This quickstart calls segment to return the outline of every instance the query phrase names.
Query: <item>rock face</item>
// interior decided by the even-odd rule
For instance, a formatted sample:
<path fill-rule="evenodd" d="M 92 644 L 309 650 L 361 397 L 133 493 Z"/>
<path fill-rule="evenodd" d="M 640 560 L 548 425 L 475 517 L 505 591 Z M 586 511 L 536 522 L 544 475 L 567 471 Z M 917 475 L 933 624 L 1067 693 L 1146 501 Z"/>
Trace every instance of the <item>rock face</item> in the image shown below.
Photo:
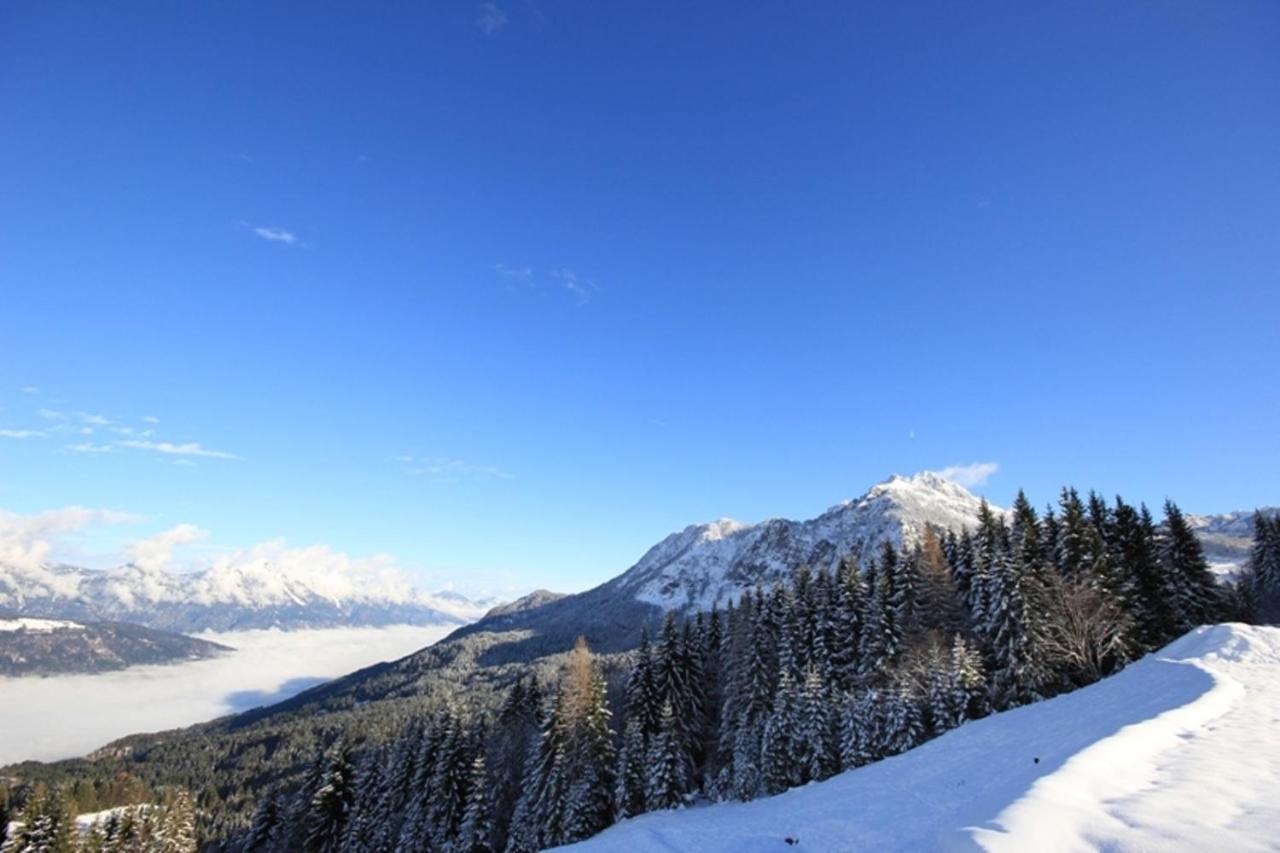
<path fill-rule="evenodd" d="M 205 658 L 230 651 L 228 646 L 124 623 L 90 623 L 22 617 L 0 618 L 0 676 L 22 676 L 104 672 L 141 664 L 156 664 Z"/>
<path fill-rule="evenodd" d="M 401 624 L 464 624 L 480 617 L 491 602 L 473 602 L 453 592 L 430 594 L 415 589 L 399 576 L 374 569 L 358 574 L 331 568 L 320 552 L 314 561 L 283 565 L 265 559 L 219 564 L 200 572 L 184 574 L 130 564 L 102 572 L 66 565 L 25 567 L 0 564 L 0 607 L 35 616 L 91 622 L 104 621 L 129 622 L 160 630 L 184 633 L 272 628 L 290 629 Z"/>

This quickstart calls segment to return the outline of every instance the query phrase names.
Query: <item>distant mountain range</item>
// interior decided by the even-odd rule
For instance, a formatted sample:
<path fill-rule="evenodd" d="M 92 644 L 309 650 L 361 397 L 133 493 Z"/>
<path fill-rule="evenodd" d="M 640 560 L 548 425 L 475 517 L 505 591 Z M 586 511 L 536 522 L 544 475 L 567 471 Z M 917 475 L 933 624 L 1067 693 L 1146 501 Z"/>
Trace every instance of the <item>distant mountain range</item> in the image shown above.
<path fill-rule="evenodd" d="M 230 651 L 229 647 L 198 639 L 123 623 L 81 623 L 72 621 L 6 616 L 0 613 L 0 676 L 20 676 L 102 672 L 142 664 L 154 664 L 206 658 Z"/>
<path fill-rule="evenodd" d="M 97 622 L 130 622 L 158 630 L 186 633 L 273 628 L 290 629 L 401 624 L 464 624 L 480 617 L 495 601 L 474 601 L 452 592 L 427 593 L 417 590 L 398 575 L 371 573 L 359 576 L 324 568 L 324 562 L 283 565 L 264 560 L 222 564 L 196 573 L 179 573 L 132 564 L 104 571 L 61 565 L 29 568 L 0 564 L 0 607 L 29 616 Z"/>

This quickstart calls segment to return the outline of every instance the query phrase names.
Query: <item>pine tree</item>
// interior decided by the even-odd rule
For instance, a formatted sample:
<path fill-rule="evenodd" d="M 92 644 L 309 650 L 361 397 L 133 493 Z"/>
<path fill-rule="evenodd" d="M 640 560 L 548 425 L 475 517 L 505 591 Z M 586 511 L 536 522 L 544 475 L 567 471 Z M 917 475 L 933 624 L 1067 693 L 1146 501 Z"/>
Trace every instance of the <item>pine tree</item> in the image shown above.
<path fill-rule="evenodd" d="M 1217 583 L 1204 556 L 1199 540 L 1176 505 L 1170 500 L 1164 505 L 1165 519 L 1163 534 L 1159 539 L 1159 553 L 1160 567 L 1174 596 L 1173 607 L 1177 633 L 1184 632 L 1195 626 L 1217 621 L 1224 610 Z"/>
<path fill-rule="evenodd" d="M 883 755 L 883 740 L 882 705 L 880 691 L 873 689 L 850 694 L 842 710 L 841 719 L 841 764 L 844 769 L 853 769 L 880 759 Z"/>
<path fill-rule="evenodd" d="M 74 820 L 61 790 L 56 787 L 35 791 L 22 814 L 22 823 L 5 843 L 4 853 L 70 853 L 74 848 Z"/>
<path fill-rule="evenodd" d="M 685 774 L 685 763 L 680 755 L 679 728 L 672 705 L 669 701 L 663 703 L 661 723 L 658 734 L 652 739 L 646 760 L 648 771 L 646 783 L 646 809 L 652 811 L 679 807 L 684 801 L 684 794 L 688 786 L 688 780 Z"/>
<path fill-rule="evenodd" d="M 1263 624 L 1280 624 L 1280 516 L 1269 518 L 1259 511 L 1254 514 L 1254 541 L 1248 562 L 1239 584 L 1247 615 L 1252 621 Z"/>
<path fill-rule="evenodd" d="M 761 773 L 764 790 L 770 794 L 776 794 L 799 782 L 799 769 L 796 762 L 797 758 L 793 745 L 793 739 L 798 729 L 796 712 L 798 703 L 797 689 L 790 672 L 784 669 L 781 673 L 774 705 L 763 729 L 761 747 Z"/>
<path fill-rule="evenodd" d="M 303 827 L 305 842 L 305 850 L 309 853 L 335 853 L 339 852 L 344 829 L 355 794 L 353 784 L 354 772 L 349 751 L 344 743 L 339 742 L 329 751 L 319 783 L 310 793 L 308 806 L 303 816 Z"/>
<path fill-rule="evenodd" d="M 197 848 L 195 833 L 195 816 L 193 804 L 189 793 L 180 789 L 174 794 L 173 798 L 163 809 L 156 820 L 148 853 L 195 853 Z"/>
<path fill-rule="evenodd" d="M 824 682 L 817 668 L 810 665 L 800 694 L 797 721 L 797 733 L 794 739 L 795 757 L 801 784 L 808 781 L 826 779 L 836 770 L 839 762 L 835 744 L 831 705 Z"/>
<path fill-rule="evenodd" d="M 524 792 L 517 804 L 508 850 L 533 850 L 580 840 L 600 831 L 612 821 L 615 759 L 604 683 L 584 638 L 580 636 L 567 662 L 551 712 L 525 773 Z"/>
<path fill-rule="evenodd" d="M 458 853 L 492 853 L 493 823 L 489 779 L 483 753 L 477 753 L 470 765 L 466 787 L 467 797 L 457 841 L 451 848 Z"/>
<path fill-rule="evenodd" d="M 642 729 L 641 721 L 637 718 L 632 718 L 625 724 L 622 744 L 619 754 L 619 763 L 616 784 L 615 801 L 619 819 L 635 816 L 645 812 L 646 796 L 646 775 L 647 745 Z"/>
<path fill-rule="evenodd" d="M 840 689 L 851 690 L 858 683 L 861 666 L 861 657 L 859 653 L 860 639 L 864 631 L 863 623 L 867 608 L 866 586 L 861 572 L 856 562 L 851 558 L 845 558 L 841 563 L 838 571 L 839 593 L 836 614 L 836 631 L 837 639 L 832 648 L 832 656 L 835 679 Z"/>
<path fill-rule="evenodd" d="M 243 853 L 264 853 L 273 849 L 275 845 L 277 828 L 281 817 L 277 801 L 273 795 L 264 795 L 259 801 L 252 816 L 249 830 L 242 848 Z"/>

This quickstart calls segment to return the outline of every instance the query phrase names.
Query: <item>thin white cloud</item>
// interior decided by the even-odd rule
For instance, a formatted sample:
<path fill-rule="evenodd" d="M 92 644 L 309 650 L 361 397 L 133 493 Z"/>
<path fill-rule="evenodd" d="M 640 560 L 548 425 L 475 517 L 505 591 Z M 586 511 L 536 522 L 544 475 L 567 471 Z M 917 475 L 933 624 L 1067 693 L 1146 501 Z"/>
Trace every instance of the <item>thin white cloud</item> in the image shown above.
<path fill-rule="evenodd" d="M 989 478 L 1000 470 L 997 462 L 975 462 L 967 465 L 953 465 L 934 472 L 940 476 L 966 487 L 973 487 L 985 485 Z"/>
<path fill-rule="evenodd" d="M 147 415 L 140 418 L 144 423 L 153 424 L 159 424 L 159 418 L 151 415 Z"/>
<path fill-rule="evenodd" d="M 40 430 L 22 429 L 0 428 L 0 437 L 15 439 L 23 439 L 45 437 L 46 433 Z"/>
<path fill-rule="evenodd" d="M 39 388 L 32 385 L 28 385 L 21 388 L 21 392 L 25 394 L 31 395 L 35 395 L 39 394 Z"/>
<path fill-rule="evenodd" d="M 111 452 L 115 449 L 109 444 L 96 444 L 89 442 L 85 442 L 66 446 L 66 449 L 78 453 L 106 453 Z"/>
<path fill-rule="evenodd" d="M 64 413 L 59 411 L 46 408 L 42 408 L 38 410 L 38 415 L 43 418 L 49 420 L 66 420 L 68 416 Z"/>
<path fill-rule="evenodd" d="M 395 459 L 407 464 L 406 473 L 416 476 L 424 476 L 430 478 L 433 482 L 450 483 L 465 479 L 494 479 L 507 480 L 514 479 L 513 475 L 495 466 L 470 463 L 460 459 L 443 457 L 421 458 L 402 456 Z"/>
<path fill-rule="evenodd" d="M 476 21 L 477 26 L 487 36 L 492 36 L 502 29 L 508 22 L 508 16 L 493 2 L 485 2 L 480 5 L 480 14 Z"/>
<path fill-rule="evenodd" d="M 201 457 L 225 459 L 240 459 L 243 458 L 233 453 L 205 448 L 198 442 L 186 442 L 182 443 L 160 442 L 139 439 L 118 442 L 120 446 L 168 455 Z"/>
<path fill-rule="evenodd" d="M 524 280 L 531 280 L 534 276 L 534 271 L 532 267 L 528 266 L 519 266 L 515 267 L 500 263 L 494 265 L 494 270 L 501 275 L 506 277 Z"/>
<path fill-rule="evenodd" d="M 134 564 L 144 569 L 155 570 L 165 569 L 169 566 L 177 549 L 204 540 L 208 535 L 207 531 L 193 524 L 182 523 L 162 532 L 135 542 L 128 548 L 128 554 Z"/>
<path fill-rule="evenodd" d="M 282 228 L 276 227 L 258 226 L 252 228 L 253 233 L 261 238 L 270 242 L 276 242 L 291 246 L 301 245 L 297 236 L 292 232 Z"/>
<path fill-rule="evenodd" d="M 83 423 L 95 426 L 108 426 L 112 421 L 101 415 L 81 412 L 77 415 Z"/>

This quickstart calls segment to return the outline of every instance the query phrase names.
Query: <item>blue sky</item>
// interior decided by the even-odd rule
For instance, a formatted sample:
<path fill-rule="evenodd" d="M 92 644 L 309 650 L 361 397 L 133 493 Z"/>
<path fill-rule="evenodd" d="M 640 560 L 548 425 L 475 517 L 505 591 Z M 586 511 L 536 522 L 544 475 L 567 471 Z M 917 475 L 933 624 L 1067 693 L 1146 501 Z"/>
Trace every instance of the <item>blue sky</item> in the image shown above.
<path fill-rule="evenodd" d="M 109 563 L 135 538 L 189 522 L 208 532 L 186 559 L 276 538 L 364 555 L 386 552 L 430 582 L 475 589 L 585 588 L 622 570 L 665 533 L 713 517 L 809 516 L 891 474 L 984 462 L 998 467 L 979 489 L 1003 503 L 1021 486 L 1043 503 L 1065 482 L 1156 503 L 1169 494 L 1193 511 L 1218 511 L 1280 502 L 1276 320 L 1280 306 L 1280 8 L 1271 3 L 870 4 L 520 2 L 356 4 L 6 3 L 0 16 L 0 508 L 24 515 L 75 505 L 131 512 L 128 523 L 64 526 L 56 554 Z"/>

